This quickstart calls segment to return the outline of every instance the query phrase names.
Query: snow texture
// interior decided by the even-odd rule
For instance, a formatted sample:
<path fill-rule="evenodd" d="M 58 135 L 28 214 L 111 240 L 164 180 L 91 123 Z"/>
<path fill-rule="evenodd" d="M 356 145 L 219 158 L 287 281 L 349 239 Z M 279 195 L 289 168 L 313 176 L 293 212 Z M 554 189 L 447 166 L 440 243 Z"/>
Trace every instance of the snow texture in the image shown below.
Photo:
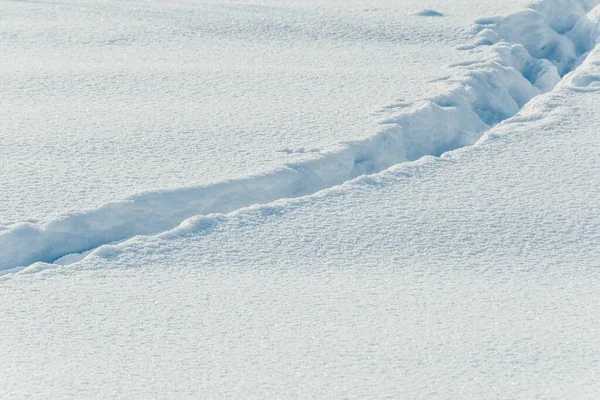
<path fill-rule="evenodd" d="M 554 90 L 531 101 L 517 115 L 488 131 L 476 145 L 449 153 L 441 158 L 427 157 L 308 196 L 240 210 L 228 215 L 194 217 L 171 232 L 152 237 L 139 237 L 118 245 L 104 246 L 78 264 L 62 267 L 38 263 L 3 280 L 0 292 L 0 345 L 7 368 L 0 369 L 1 397 L 206 397 L 447 398 L 596 398 L 600 392 L 600 377 L 597 305 L 600 297 L 600 210 L 598 201 L 600 150 L 597 139 L 600 51 L 596 48 L 574 74 L 569 74 Z"/>
<path fill-rule="evenodd" d="M 280 199 L 307 195 L 345 182 L 364 174 L 378 173 L 397 163 L 416 160 L 426 155 L 439 156 L 448 151 L 473 144 L 487 129 L 514 115 L 535 96 L 550 91 L 566 73 L 581 62 L 597 42 L 595 35 L 597 24 L 588 18 L 593 2 L 566 1 L 556 2 L 554 7 L 536 5 L 526 11 L 505 17 L 480 20 L 478 40 L 472 51 L 482 46 L 492 46 L 493 55 L 487 62 L 467 68 L 458 80 L 458 86 L 450 92 L 416 104 L 383 121 L 377 135 L 365 139 L 346 142 L 314 159 L 297 163 L 260 175 L 203 186 L 166 191 L 148 192 L 121 201 L 108 203 L 95 210 L 76 213 L 41 225 L 33 223 L 16 224 L 0 233 L 0 270 L 24 266 L 37 262 L 52 262 L 69 254 L 88 251 L 101 245 L 130 238 L 137 235 L 150 235 L 174 228 L 189 217 L 214 213 L 225 213 L 254 204 L 268 203 Z M 565 14 L 570 24 L 569 29 L 565 28 Z"/>
<path fill-rule="evenodd" d="M 600 123 L 600 7 L 593 1 L 543 0 L 524 11 L 478 21 L 476 38 L 465 53 L 478 55 L 456 67 L 454 88 L 417 104 L 395 103 L 377 135 L 340 144 L 338 150 L 311 152 L 312 145 L 282 148 L 316 156 L 264 175 L 188 189 L 150 192 L 45 224 L 27 223 L 12 226 L 1 233 L 3 268 L 31 265 L 7 271 L 0 279 L 0 346 L 4 368 L 0 368 L 0 398 L 212 398 L 235 397 L 260 398 L 597 398 L 600 393 L 600 320 L 597 312 L 600 295 L 600 189 L 598 127 Z M 57 265 L 37 261 L 58 259 Z M 145 231 L 154 235 L 129 237 Z"/>
<path fill-rule="evenodd" d="M 223 0 L 150 2 L 143 0 L 74 0 L 38 2 L 0 1 L 4 23 L 0 25 L 0 54 L 5 55 L 0 67 L 1 102 L 0 191 L 0 230 L 24 221 L 42 225 L 75 212 L 86 211 L 148 191 L 170 190 L 254 176 L 312 157 L 308 153 L 280 150 L 315 149 L 326 151 L 336 142 L 366 138 L 376 133 L 379 119 L 394 112 L 394 105 L 406 104 L 441 93 L 451 82 L 452 69 L 446 65 L 462 62 L 468 55 L 455 49 L 472 38 L 472 21 L 491 12 L 521 8 L 526 0 L 512 0 L 501 6 L 488 3 L 473 5 L 471 0 L 452 0 L 459 17 L 422 19 L 413 15 L 420 7 L 411 0 L 325 0 L 281 0 L 232 2 Z"/>

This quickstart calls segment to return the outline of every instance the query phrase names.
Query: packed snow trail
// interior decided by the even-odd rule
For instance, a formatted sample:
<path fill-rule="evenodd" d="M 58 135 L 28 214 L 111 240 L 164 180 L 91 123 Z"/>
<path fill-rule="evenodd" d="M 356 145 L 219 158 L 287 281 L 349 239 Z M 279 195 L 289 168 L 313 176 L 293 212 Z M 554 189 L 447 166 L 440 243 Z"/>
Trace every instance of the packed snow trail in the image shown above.
<path fill-rule="evenodd" d="M 480 20 L 478 39 L 471 51 L 489 51 L 492 55 L 488 62 L 464 66 L 465 72 L 454 91 L 419 103 L 384 121 L 378 134 L 365 140 L 342 143 L 338 148 L 310 161 L 294 164 L 267 174 L 210 185 L 169 191 L 147 192 L 120 202 L 108 203 L 93 211 L 76 213 L 43 225 L 22 223 L 0 233 L 0 270 L 25 266 L 37 262 L 52 262 L 70 254 L 85 252 L 105 244 L 120 241 L 139 235 L 150 235 L 172 229 L 191 216 L 230 212 L 255 204 L 269 203 L 276 200 L 312 194 L 363 175 L 382 171 L 398 163 L 416 160 L 427 155 L 439 156 L 448 151 L 473 144 L 488 129 L 514 115 L 531 99 L 552 89 L 563 77 L 581 64 L 588 53 L 598 43 L 598 18 L 595 6 L 597 1 L 566 1 L 550 0 L 534 4 L 529 10 L 503 17 Z"/>

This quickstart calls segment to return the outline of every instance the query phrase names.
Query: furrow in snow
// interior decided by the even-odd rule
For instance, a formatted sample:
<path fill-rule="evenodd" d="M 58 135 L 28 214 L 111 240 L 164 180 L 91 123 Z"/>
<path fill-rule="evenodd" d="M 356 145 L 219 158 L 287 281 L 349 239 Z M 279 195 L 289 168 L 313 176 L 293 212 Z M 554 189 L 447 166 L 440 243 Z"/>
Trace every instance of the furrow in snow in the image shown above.
<path fill-rule="evenodd" d="M 395 164 L 415 160 L 427 155 L 438 156 L 445 152 L 473 144 L 492 126 L 514 115 L 535 96 L 552 90 L 562 77 L 578 67 L 598 42 L 598 0 L 547 0 L 535 4 L 525 11 L 504 17 L 479 20 L 477 40 L 468 50 L 477 51 L 488 46 L 494 55 L 488 62 L 469 67 L 457 87 L 453 91 L 419 103 L 382 123 L 379 133 L 365 140 L 342 143 L 317 159 L 287 166 L 267 174 L 205 186 L 140 194 L 123 201 L 108 203 L 95 210 L 70 215 L 43 225 L 27 223 L 18 224 L 0 233 L 0 270 L 24 266 L 37 262 L 52 262 L 70 254 L 85 252 L 105 244 L 127 239 L 137 235 L 148 235 L 170 230 L 191 216 L 230 212 L 255 204 L 269 203 L 279 199 L 303 196 L 349 181 L 361 175 L 380 172 Z M 590 76 L 568 75 L 570 80 L 586 80 Z M 586 90 L 589 82 L 573 82 L 573 85 Z"/>

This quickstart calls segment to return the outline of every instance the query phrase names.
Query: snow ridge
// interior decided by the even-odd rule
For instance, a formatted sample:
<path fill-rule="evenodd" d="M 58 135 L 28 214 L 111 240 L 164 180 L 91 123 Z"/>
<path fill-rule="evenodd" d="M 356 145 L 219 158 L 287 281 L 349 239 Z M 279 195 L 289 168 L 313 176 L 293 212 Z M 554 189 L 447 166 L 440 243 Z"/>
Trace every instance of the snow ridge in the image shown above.
<path fill-rule="evenodd" d="M 476 43 L 464 49 L 472 51 L 490 50 L 493 55 L 488 62 L 463 66 L 465 70 L 458 86 L 450 92 L 418 103 L 383 122 L 377 134 L 367 139 L 342 143 L 316 159 L 289 165 L 266 174 L 208 185 L 168 191 L 147 192 L 121 201 L 108 203 L 94 210 L 71 214 L 43 225 L 28 223 L 17 224 L 0 233 L 0 271 L 25 266 L 37 262 L 53 262 L 71 254 L 89 251 L 103 245 L 128 239 L 138 235 L 152 235 L 175 228 L 190 217 L 215 213 L 226 213 L 255 204 L 265 204 L 280 199 L 309 195 L 364 175 L 380 172 L 398 163 L 416 160 L 426 155 L 439 156 L 446 152 L 475 143 L 491 127 L 513 116 L 531 99 L 553 89 L 565 75 L 581 65 L 598 42 L 600 34 L 598 0 L 545 0 L 532 5 L 529 9 L 505 17 L 491 18 L 478 21 Z M 598 74 L 570 74 L 565 80 L 575 89 L 586 90 L 598 84 Z M 76 261 L 82 257 L 70 257 Z"/>

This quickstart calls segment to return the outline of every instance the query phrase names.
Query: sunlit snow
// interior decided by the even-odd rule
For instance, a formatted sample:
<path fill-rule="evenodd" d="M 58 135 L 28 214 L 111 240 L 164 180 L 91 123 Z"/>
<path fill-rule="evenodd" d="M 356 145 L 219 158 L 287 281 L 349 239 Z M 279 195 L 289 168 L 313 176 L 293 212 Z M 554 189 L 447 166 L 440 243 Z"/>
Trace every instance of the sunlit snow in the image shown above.
<path fill-rule="evenodd" d="M 600 395 L 600 345 L 597 312 L 600 295 L 600 141 L 600 7 L 597 0 L 431 1 L 354 0 L 186 1 L 0 1 L 0 85 L 0 298 L 1 398 L 290 398 L 594 398 Z"/>

